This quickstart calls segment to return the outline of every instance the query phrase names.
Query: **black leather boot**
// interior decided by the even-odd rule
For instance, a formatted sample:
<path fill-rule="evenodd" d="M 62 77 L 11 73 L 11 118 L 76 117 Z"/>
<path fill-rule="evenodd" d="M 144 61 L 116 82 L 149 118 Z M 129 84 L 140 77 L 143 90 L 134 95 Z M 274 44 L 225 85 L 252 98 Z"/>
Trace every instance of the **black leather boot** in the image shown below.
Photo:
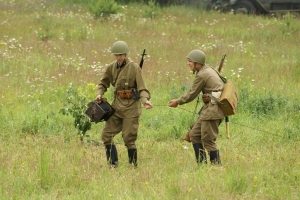
<path fill-rule="evenodd" d="M 212 164 L 217 165 L 221 165 L 221 162 L 219 154 L 219 150 L 214 150 L 216 151 L 211 151 L 209 152 L 210 156 L 211 165 Z"/>
<path fill-rule="evenodd" d="M 135 167 L 137 167 L 137 149 L 128 149 L 128 153 L 129 163 Z"/>
<path fill-rule="evenodd" d="M 203 163 L 207 164 L 207 160 L 206 153 L 202 144 L 203 143 L 195 143 L 197 144 L 193 144 L 194 150 L 195 152 L 196 162 L 200 164 Z"/>
<path fill-rule="evenodd" d="M 118 155 L 116 147 L 113 143 L 112 145 L 107 145 L 105 146 L 106 152 L 107 161 L 108 161 L 112 168 L 113 167 L 117 167 L 118 163 Z"/>

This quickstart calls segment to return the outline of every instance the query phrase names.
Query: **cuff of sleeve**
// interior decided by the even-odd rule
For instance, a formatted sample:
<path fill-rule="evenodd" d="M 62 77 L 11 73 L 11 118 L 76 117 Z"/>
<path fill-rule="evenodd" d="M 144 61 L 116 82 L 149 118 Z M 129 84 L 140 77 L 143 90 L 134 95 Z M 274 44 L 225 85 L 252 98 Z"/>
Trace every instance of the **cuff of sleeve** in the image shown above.
<path fill-rule="evenodd" d="M 141 101 L 143 104 L 144 106 L 146 102 L 146 101 L 150 99 L 150 95 L 146 90 L 145 92 L 144 90 L 140 92 L 140 97 Z"/>
<path fill-rule="evenodd" d="M 180 105 L 182 105 L 184 102 L 180 99 L 176 99 L 176 102 Z"/>
<path fill-rule="evenodd" d="M 142 97 L 141 100 L 143 105 L 145 105 L 145 104 L 148 100 L 148 98 L 144 97 Z"/>
<path fill-rule="evenodd" d="M 98 95 L 103 95 L 104 92 L 102 90 L 98 90 Z"/>

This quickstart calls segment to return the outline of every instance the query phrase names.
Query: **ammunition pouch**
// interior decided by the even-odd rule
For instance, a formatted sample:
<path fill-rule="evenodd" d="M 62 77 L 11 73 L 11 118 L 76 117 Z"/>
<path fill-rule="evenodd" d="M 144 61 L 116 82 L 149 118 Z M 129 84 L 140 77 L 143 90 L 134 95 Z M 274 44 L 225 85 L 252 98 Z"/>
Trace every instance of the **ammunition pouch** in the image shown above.
<path fill-rule="evenodd" d="M 133 93 L 131 89 L 129 90 L 121 90 L 117 91 L 117 95 L 122 99 L 131 99 L 133 97 Z"/>
<path fill-rule="evenodd" d="M 136 100 L 140 99 L 139 91 L 135 88 L 132 89 L 133 97 L 132 96 L 133 100 Z"/>
<path fill-rule="evenodd" d="M 98 123 L 99 122 L 106 121 L 114 114 L 115 110 L 107 101 L 103 101 L 102 99 L 101 103 L 97 103 L 96 101 L 89 102 L 88 105 L 89 106 L 87 110 L 85 112 L 86 115 L 90 118 L 92 122 Z"/>

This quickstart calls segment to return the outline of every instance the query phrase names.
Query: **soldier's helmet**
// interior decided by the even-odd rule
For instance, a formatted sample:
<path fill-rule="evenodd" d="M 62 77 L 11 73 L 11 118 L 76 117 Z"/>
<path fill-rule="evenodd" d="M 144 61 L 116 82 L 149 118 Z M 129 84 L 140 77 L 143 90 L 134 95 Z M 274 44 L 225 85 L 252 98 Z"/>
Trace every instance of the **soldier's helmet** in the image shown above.
<path fill-rule="evenodd" d="M 112 46 L 111 50 L 111 54 L 127 54 L 129 53 L 129 49 L 127 44 L 123 41 L 119 41 L 115 42 Z"/>
<path fill-rule="evenodd" d="M 206 57 L 203 51 L 196 49 L 194 50 L 193 50 L 187 55 L 187 59 L 188 58 L 193 61 L 193 62 L 198 63 L 205 65 L 205 61 Z"/>

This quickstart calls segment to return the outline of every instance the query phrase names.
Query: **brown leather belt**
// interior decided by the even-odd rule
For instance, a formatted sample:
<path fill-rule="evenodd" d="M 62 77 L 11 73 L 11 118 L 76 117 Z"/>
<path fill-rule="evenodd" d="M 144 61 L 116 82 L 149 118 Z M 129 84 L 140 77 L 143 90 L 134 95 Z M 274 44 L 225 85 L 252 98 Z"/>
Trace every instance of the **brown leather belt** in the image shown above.
<path fill-rule="evenodd" d="M 120 90 L 115 93 L 122 99 L 131 99 L 133 95 L 132 90 Z"/>

